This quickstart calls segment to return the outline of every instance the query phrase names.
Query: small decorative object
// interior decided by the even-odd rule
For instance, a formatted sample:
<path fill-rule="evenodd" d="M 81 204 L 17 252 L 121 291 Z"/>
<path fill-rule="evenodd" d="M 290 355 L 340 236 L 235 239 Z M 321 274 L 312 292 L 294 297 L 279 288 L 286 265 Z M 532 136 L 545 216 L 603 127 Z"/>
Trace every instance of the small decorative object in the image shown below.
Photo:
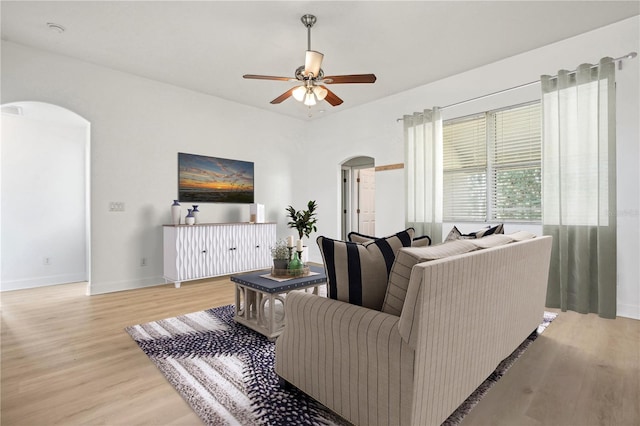
<path fill-rule="evenodd" d="M 304 265 L 306 259 L 305 258 L 303 255 L 304 251 L 303 241 L 300 239 L 299 239 L 296 244 L 296 251 L 300 260 L 301 260 L 302 264 Z"/>
<path fill-rule="evenodd" d="M 308 238 L 311 232 L 317 231 L 316 222 L 317 222 L 316 213 L 317 206 L 316 202 L 313 200 L 308 202 L 307 210 L 296 211 L 292 206 L 288 206 L 286 210 L 288 212 L 288 216 L 290 220 L 287 224 L 290 228 L 298 230 L 300 241 L 305 236 Z"/>
<path fill-rule="evenodd" d="M 271 248 L 271 254 L 273 258 L 274 264 L 274 269 L 279 270 L 286 270 L 290 259 L 289 256 L 289 251 L 284 240 L 277 241 L 275 246 Z"/>
<path fill-rule="evenodd" d="M 304 266 L 299 257 L 297 251 L 294 255 L 293 259 L 289 263 L 289 267 L 290 275 L 302 275 Z"/>
<path fill-rule="evenodd" d="M 265 217 L 264 210 L 264 205 L 255 203 L 250 205 L 250 223 L 264 223 L 264 215 Z"/>
<path fill-rule="evenodd" d="M 178 200 L 172 200 L 174 201 L 171 207 L 172 221 L 173 225 L 179 225 L 181 220 L 181 208 L 179 203 Z"/>
<path fill-rule="evenodd" d="M 192 214 L 194 217 L 194 223 L 199 223 L 199 214 L 198 205 L 193 205 Z"/>
<path fill-rule="evenodd" d="M 193 209 L 188 209 L 188 213 L 186 217 L 185 218 L 185 223 L 188 225 L 194 225 L 195 223 L 195 218 L 193 215 Z"/>

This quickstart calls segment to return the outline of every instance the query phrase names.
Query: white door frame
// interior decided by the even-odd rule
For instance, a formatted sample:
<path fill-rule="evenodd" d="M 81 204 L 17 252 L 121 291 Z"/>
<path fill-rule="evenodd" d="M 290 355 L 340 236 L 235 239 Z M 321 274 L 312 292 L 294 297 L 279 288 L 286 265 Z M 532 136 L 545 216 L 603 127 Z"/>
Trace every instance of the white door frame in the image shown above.
<path fill-rule="evenodd" d="M 346 240 L 348 232 L 356 231 L 358 222 L 355 210 L 357 203 L 356 173 L 358 170 L 375 167 L 375 162 L 374 158 L 365 156 L 355 156 L 341 163 L 340 178 L 341 206 L 340 204 L 341 230 L 341 239 Z"/>

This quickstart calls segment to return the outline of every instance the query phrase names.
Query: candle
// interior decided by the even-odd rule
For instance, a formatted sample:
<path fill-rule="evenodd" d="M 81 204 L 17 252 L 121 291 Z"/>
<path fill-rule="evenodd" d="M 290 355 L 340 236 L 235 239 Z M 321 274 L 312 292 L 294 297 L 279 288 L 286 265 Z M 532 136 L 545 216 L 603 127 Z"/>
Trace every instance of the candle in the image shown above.
<path fill-rule="evenodd" d="M 297 250 L 298 252 L 302 252 L 303 250 L 303 244 L 302 240 L 299 239 L 297 242 Z"/>
<path fill-rule="evenodd" d="M 292 236 L 288 236 L 287 239 L 287 247 L 293 248 L 292 247 L 294 246 L 293 241 L 294 241 L 294 237 Z"/>

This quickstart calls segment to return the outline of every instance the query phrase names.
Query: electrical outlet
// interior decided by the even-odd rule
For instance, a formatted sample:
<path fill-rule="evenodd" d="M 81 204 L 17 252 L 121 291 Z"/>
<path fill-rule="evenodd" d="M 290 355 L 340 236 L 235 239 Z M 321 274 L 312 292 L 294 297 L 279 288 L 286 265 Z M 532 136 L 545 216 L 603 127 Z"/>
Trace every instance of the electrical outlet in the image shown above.
<path fill-rule="evenodd" d="M 43 260 L 43 265 L 48 266 L 52 265 L 51 264 L 51 258 L 49 257 L 44 257 Z"/>
<path fill-rule="evenodd" d="M 142 257 L 141 259 L 140 266 L 145 267 L 143 266 L 147 266 L 148 262 L 147 263 L 147 259 L 146 257 Z"/>
<path fill-rule="evenodd" d="M 110 202 L 109 205 L 108 211 L 113 212 L 124 212 L 125 210 L 125 203 L 123 202 Z"/>

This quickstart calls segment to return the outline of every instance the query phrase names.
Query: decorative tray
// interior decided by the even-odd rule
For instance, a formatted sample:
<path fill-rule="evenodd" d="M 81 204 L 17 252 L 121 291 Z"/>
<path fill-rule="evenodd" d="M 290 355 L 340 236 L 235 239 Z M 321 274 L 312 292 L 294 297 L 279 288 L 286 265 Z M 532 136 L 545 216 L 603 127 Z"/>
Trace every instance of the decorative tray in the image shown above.
<path fill-rule="evenodd" d="M 310 269 L 307 265 L 302 268 L 293 270 L 289 269 L 280 269 L 272 268 L 271 275 L 275 277 L 297 277 L 308 276 L 310 273 Z"/>

